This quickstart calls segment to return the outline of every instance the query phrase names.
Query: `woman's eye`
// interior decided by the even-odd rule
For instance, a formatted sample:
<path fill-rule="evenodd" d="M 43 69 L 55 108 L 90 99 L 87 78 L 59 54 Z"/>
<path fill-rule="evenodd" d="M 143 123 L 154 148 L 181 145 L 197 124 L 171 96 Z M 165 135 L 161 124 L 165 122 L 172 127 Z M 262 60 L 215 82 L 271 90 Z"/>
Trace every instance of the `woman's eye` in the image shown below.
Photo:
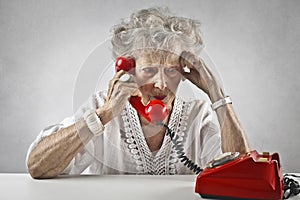
<path fill-rule="evenodd" d="M 178 72 L 175 68 L 176 67 L 170 67 L 165 69 L 165 73 L 169 76 L 175 76 L 179 73 Z"/>
<path fill-rule="evenodd" d="M 146 74 L 151 75 L 151 74 L 155 74 L 157 70 L 155 69 L 157 68 L 149 67 L 145 67 L 147 68 L 143 68 L 143 72 Z"/>

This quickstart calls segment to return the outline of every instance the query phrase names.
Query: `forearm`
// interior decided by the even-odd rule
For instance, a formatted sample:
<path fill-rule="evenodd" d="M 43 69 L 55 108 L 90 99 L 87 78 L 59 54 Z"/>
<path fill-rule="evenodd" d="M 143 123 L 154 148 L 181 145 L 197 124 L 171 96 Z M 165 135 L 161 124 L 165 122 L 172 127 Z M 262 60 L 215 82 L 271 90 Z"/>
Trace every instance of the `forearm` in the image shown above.
<path fill-rule="evenodd" d="M 29 172 L 33 178 L 49 178 L 54 177 L 60 174 L 68 165 L 75 156 L 83 149 L 85 144 L 91 139 L 93 135 L 88 129 L 86 124 L 83 120 L 77 122 L 74 124 L 44 138 L 32 151 L 29 156 L 27 164 L 28 166 Z"/>
<path fill-rule="evenodd" d="M 225 104 L 227 105 L 221 107 L 216 110 L 221 129 L 221 133 L 222 149 L 223 152 L 238 152 L 243 153 L 247 152 L 251 150 L 249 143 L 243 128 L 242 127 L 234 111 L 232 104 Z"/>
<path fill-rule="evenodd" d="M 232 104 L 227 104 L 225 105 L 220 107 L 216 109 L 216 111 L 221 130 L 221 134 L 222 150 L 224 152 L 237 152 L 244 153 L 250 151 L 250 146 L 247 138 L 243 128 L 233 108 Z M 220 86 L 219 88 L 217 85 L 213 91 L 212 89 L 209 96 L 212 102 L 215 102 L 221 99 L 225 98 L 224 92 L 223 91 Z"/>
<path fill-rule="evenodd" d="M 207 67 L 203 60 L 199 59 L 194 55 L 189 52 L 183 51 L 181 55 L 179 60 L 180 66 L 177 70 L 182 73 L 185 78 L 187 78 L 200 89 L 206 93 L 209 97 L 212 103 L 214 103 L 226 97 L 223 88 L 219 83 L 218 79 L 214 75 L 211 70 Z M 222 151 L 225 152 L 246 152 L 250 150 L 249 144 L 243 129 L 237 117 L 231 104 L 226 104 L 216 109 L 218 119 L 221 129 Z M 189 72 L 185 72 L 185 70 L 182 70 L 186 67 L 190 68 Z"/>

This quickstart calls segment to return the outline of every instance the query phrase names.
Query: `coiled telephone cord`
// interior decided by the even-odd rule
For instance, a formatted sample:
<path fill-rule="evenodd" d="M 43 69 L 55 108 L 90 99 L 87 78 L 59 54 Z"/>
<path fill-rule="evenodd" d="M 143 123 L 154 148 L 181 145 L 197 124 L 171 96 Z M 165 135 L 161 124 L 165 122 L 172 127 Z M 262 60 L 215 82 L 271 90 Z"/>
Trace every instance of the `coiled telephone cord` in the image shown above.
<path fill-rule="evenodd" d="M 300 192 L 300 188 L 299 183 L 291 178 L 288 178 L 288 176 L 290 176 L 300 178 L 300 176 L 299 176 L 292 174 L 285 174 L 284 177 L 284 195 L 283 199 L 287 199 L 292 196 L 297 196 Z"/>
<path fill-rule="evenodd" d="M 184 150 L 182 142 L 178 140 L 179 138 L 179 136 L 177 134 L 175 137 L 175 133 L 171 131 L 171 130 L 166 124 L 160 123 L 158 124 L 161 125 L 167 129 L 167 135 L 170 136 L 171 141 L 172 141 L 177 154 L 178 154 L 178 159 L 188 168 L 196 174 L 198 174 L 204 170 L 202 169 L 190 159 L 186 156 Z"/>

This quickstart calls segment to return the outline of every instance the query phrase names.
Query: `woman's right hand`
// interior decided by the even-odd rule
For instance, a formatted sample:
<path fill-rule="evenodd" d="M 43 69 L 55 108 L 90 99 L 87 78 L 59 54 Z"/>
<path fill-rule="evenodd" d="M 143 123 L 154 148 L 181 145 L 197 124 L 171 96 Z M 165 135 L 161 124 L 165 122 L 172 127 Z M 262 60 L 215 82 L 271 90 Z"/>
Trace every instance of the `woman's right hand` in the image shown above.
<path fill-rule="evenodd" d="M 106 100 L 103 106 L 96 111 L 101 120 L 101 121 L 103 125 L 107 123 L 115 117 L 119 115 L 124 108 L 126 104 L 126 103 L 131 96 L 141 96 L 139 89 L 134 76 L 130 74 L 123 70 L 119 70 L 115 75 L 109 83 L 109 87 Z M 127 73 L 130 77 L 129 81 L 120 81 L 121 76 L 122 76 Z"/>

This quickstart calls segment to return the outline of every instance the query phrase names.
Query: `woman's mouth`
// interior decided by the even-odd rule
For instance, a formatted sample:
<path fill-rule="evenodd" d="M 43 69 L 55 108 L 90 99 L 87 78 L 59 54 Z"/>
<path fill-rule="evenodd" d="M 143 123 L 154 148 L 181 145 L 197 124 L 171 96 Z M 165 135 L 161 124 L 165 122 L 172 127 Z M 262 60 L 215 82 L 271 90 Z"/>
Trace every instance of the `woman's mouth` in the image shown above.
<path fill-rule="evenodd" d="M 166 98 L 166 95 L 158 95 L 153 97 L 158 100 L 162 100 Z"/>

